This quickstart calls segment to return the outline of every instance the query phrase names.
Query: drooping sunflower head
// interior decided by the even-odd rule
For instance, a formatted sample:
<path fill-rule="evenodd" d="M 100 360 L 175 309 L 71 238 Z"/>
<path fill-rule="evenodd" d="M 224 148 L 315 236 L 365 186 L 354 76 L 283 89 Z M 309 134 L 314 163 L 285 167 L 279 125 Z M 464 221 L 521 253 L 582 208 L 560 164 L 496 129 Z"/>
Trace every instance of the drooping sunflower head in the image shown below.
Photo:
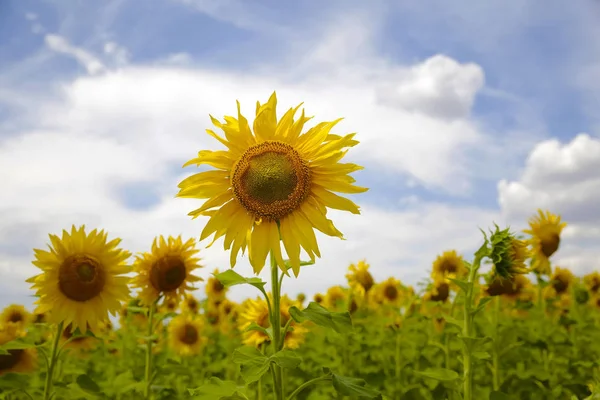
<path fill-rule="evenodd" d="M 595 271 L 585 276 L 584 277 L 584 281 L 585 285 L 592 295 L 600 294 L 600 272 L 596 271 Z"/>
<path fill-rule="evenodd" d="M 570 270 L 566 268 L 562 268 L 557 266 L 552 274 L 549 288 L 553 294 L 560 296 L 564 294 L 568 294 L 571 287 L 575 279 L 574 274 Z"/>
<path fill-rule="evenodd" d="M 327 291 L 325 296 L 324 305 L 327 308 L 331 310 L 335 310 L 343 307 L 348 297 L 344 289 L 340 286 L 331 286 Z"/>
<path fill-rule="evenodd" d="M 132 254 L 119 248 L 120 238 L 107 242 L 107 233 L 95 230 L 86 235 L 84 225 L 77 229 L 73 226 L 70 233 L 64 230 L 62 236 L 50 235 L 51 244 L 49 251 L 35 249 L 34 265 L 42 270 L 42 274 L 33 277 L 28 280 L 36 290 L 38 307 L 36 312 L 41 313 L 51 312 L 48 317 L 49 322 L 56 323 L 64 321 L 66 325 L 72 324 L 75 329 L 86 330 L 88 326 L 92 329 L 96 329 L 99 322 L 107 319 L 109 313 L 113 315 L 121 309 L 121 303 L 129 298 L 128 278 L 120 275 L 127 273 L 129 269 L 125 262 Z"/>
<path fill-rule="evenodd" d="M 196 256 L 198 251 L 195 247 L 195 240 L 193 239 L 183 242 L 180 235 L 176 238 L 169 236 L 167 240 L 162 236 L 154 240 L 151 251 L 137 256 L 134 265 L 137 274 L 132 281 L 132 285 L 140 289 L 139 297 L 142 303 L 147 306 L 155 303 L 159 296 L 164 296 L 164 302 L 174 301 L 178 305 L 186 292 L 194 289 L 192 284 L 203 279 L 191 274 L 194 270 L 201 267 L 199 260 Z"/>
<path fill-rule="evenodd" d="M 530 254 L 525 241 L 516 238 L 509 228 L 501 230 L 496 225 L 496 231 L 492 233 L 490 238 L 491 246 L 491 250 L 489 256 L 493 264 L 493 277 L 497 276 L 504 279 L 508 279 L 517 274 L 524 274 L 530 271 L 525 264 Z"/>
<path fill-rule="evenodd" d="M 214 151 L 204 150 L 183 166 L 207 164 L 217 169 L 192 175 L 179 184 L 179 197 L 207 199 L 200 208 L 189 213 L 194 218 L 202 215 L 211 217 L 201 234 L 200 241 L 214 234 L 213 241 L 225 235 L 224 248 L 231 251 L 230 264 L 234 267 L 239 252 L 248 248 L 250 261 L 256 274 L 263 269 L 268 252 L 272 252 L 278 265 L 286 272 L 281 249 L 282 242 L 295 275 L 299 274 L 301 248 L 313 259 L 320 256 L 314 228 L 330 236 L 343 237 L 326 215 L 327 207 L 359 214 L 359 209 L 353 202 L 334 193 L 359 193 L 368 190 L 354 185 L 355 180 L 348 175 L 362 168 L 356 165 L 340 163 L 348 148 L 356 145 L 355 134 L 340 136 L 329 133 L 338 121 L 320 123 L 302 134 L 304 125 L 309 119 L 303 113 L 298 120 L 293 119 L 300 106 L 288 110 L 279 120 L 276 111 L 277 99 L 274 92 L 266 104 L 257 103 L 255 120 L 252 129 L 238 106 L 237 117 L 226 116 L 224 124 L 211 116 L 213 124 L 225 133 L 224 139 L 209 129 L 207 133 L 226 146 L 228 150 Z"/>
<path fill-rule="evenodd" d="M 381 303 L 385 304 L 398 306 L 402 300 L 402 292 L 403 288 L 401 283 L 397 278 L 391 277 L 377 285 L 377 296 L 381 301 Z"/>
<path fill-rule="evenodd" d="M 242 303 L 238 323 L 239 328 L 242 333 L 242 342 L 246 345 L 253 346 L 257 346 L 269 340 L 268 336 L 263 332 L 256 330 L 245 331 L 252 323 L 256 323 L 259 326 L 266 329 L 270 326 L 268 305 L 263 298 L 258 298 L 254 299 L 247 299 Z"/>
<path fill-rule="evenodd" d="M 197 315 L 199 312 L 200 308 L 200 304 L 198 300 L 193 295 L 188 293 L 186 295 L 182 304 L 182 311 L 185 313 L 192 315 Z"/>
<path fill-rule="evenodd" d="M 424 300 L 428 301 L 437 302 L 446 302 L 450 295 L 450 287 L 449 283 L 444 280 L 438 279 L 433 282 L 430 288 L 424 296 Z"/>
<path fill-rule="evenodd" d="M 215 276 L 210 276 L 207 281 L 206 285 L 205 290 L 207 296 L 210 301 L 219 301 L 223 300 L 226 296 L 228 288 L 223 285 Z M 217 275 L 219 272 L 217 268 L 213 273 L 213 275 Z"/>
<path fill-rule="evenodd" d="M 518 274 L 506 279 L 498 276 L 494 276 L 489 284 L 484 289 L 487 295 L 492 296 L 502 296 L 509 299 L 514 299 L 521 298 L 525 295 L 525 291 L 531 288 L 531 281 L 524 275 Z"/>
<path fill-rule="evenodd" d="M 433 263 L 431 276 L 433 279 L 442 278 L 450 278 L 454 279 L 462 277 L 466 275 L 468 271 L 464 264 L 462 256 L 458 255 L 457 250 L 450 250 L 444 252 L 435 259 Z"/>
<path fill-rule="evenodd" d="M 0 315 L 0 326 L 3 325 L 13 324 L 20 328 L 24 328 L 28 325 L 32 318 L 31 314 L 22 305 L 12 304 L 5 308 Z"/>
<path fill-rule="evenodd" d="M 544 212 L 538 208 L 538 214 L 529 220 L 529 229 L 522 231 L 530 235 L 529 243 L 532 245 L 533 257 L 532 269 L 538 273 L 548 275 L 551 273 L 549 259 L 558 249 L 560 244 L 562 230 L 566 227 L 567 223 L 561 222 L 561 217 L 553 214 L 549 211 Z"/>
<path fill-rule="evenodd" d="M 0 354 L 0 376 L 9 373 L 27 373 L 35 371 L 38 365 L 36 348 L 32 347 L 33 348 L 8 350 L 8 354 Z M 3 346 L 13 340 L 22 337 L 22 333 L 15 324 L 0 327 L 0 346 Z"/>
<path fill-rule="evenodd" d="M 181 356 L 189 356 L 199 354 L 203 346 L 207 340 L 203 334 L 203 323 L 201 319 L 197 318 L 193 318 L 188 314 L 174 317 L 170 322 L 168 328 L 169 343 L 172 350 L 177 354 Z"/>
<path fill-rule="evenodd" d="M 349 272 L 346 277 L 351 288 L 357 292 L 358 294 L 363 295 L 368 292 L 374 286 L 375 282 L 373 277 L 369 271 L 370 265 L 365 262 L 367 261 L 363 260 L 355 264 L 351 264 L 348 269 Z"/>

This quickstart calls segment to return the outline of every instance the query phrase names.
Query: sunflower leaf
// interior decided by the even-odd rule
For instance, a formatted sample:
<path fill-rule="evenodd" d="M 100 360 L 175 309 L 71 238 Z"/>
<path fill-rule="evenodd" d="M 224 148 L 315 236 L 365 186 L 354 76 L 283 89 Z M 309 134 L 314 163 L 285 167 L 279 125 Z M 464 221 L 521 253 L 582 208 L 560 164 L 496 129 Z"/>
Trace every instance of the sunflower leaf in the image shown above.
<path fill-rule="evenodd" d="M 312 301 L 303 311 L 294 306 L 289 308 L 289 313 L 295 321 L 300 323 L 308 320 L 320 326 L 330 328 L 339 333 L 344 333 L 353 329 L 352 321 L 349 312 L 331 312 L 317 303 Z"/>
<path fill-rule="evenodd" d="M 98 385 L 89 375 L 84 374 L 77 376 L 76 381 L 77 385 L 85 392 L 95 394 L 100 393 L 101 389 Z"/>
<path fill-rule="evenodd" d="M 274 362 L 274 363 L 283 368 L 290 369 L 295 369 L 302 362 L 302 358 L 295 353 L 293 350 L 283 349 L 274 354 L 269 357 L 270 361 Z"/>
<path fill-rule="evenodd" d="M 499 391 L 493 391 L 490 393 L 489 400 L 509 400 L 511 397 L 509 395 Z"/>
<path fill-rule="evenodd" d="M 245 332 L 254 331 L 258 331 L 263 333 L 268 336 L 270 340 L 272 340 L 271 329 L 266 329 L 255 322 L 253 322 L 243 331 Z"/>
<path fill-rule="evenodd" d="M 21 350 L 36 347 L 36 345 L 32 343 L 28 343 L 18 339 L 17 339 L 6 343 L 1 346 L 0 347 L 0 351 L 5 350 L 3 351 L 14 350 Z M 6 353 L 2 353 L 5 354 L 9 354 L 7 351 Z M 2 354 L 1 351 L 0 354 Z"/>
<path fill-rule="evenodd" d="M 244 389 L 238 386 L 236 382 L 232 381 L 223 381 L 213 376 L 208 382 L 195 389 L 187 389 L 191 396 L 197 396 L 202 399 L 209 400 L 246 400 L 249 398 L 243 393 Z"/>
<path fill-rule="evenodd" d="M 452 324 L 460 328 L 461 329 L 463 329 L 464 322 L 460 320 L 445 314 L 444 319 L 447 323 Z"/>
<path fill-rule="evenodd" d="M 429 378 L 441 381 L 456 381 L 459 377 L 458 373 L 455 371 L 443 368 L 430 368 L 423 371 L 413 371 L 417 374 Z"/>
<path fill-rule="evenodd" d="M 469 289 L 473 284 L 463 280 L 448 278 L 450 281 L 458 286 L 466 293 L 467 293 Z"/>
<path fill-rule="evenodd" d="M 338 394 L 348 396 L 354 396 L 362 398 L 377 399 L 383 399 L 382 395 L 376 390 L 366 387 L 366 382 L 364 379 L 341 376 L 334 374 L 332 375 L 333 385 Z"/>
<path fill-rule="evenodd" d="M 240 365 L 240 370 L 242 377 L 247 384 L 258 381 L 268 370 L 270 363 L 269 359 L 256 348 L 248 346 L 243 346 L 233 351 L 233 362 Z"/>
<path fill-rule="evenodd" d="M 483 297 L 485 298 L 481 298 L 476 309 L 471 311 L 471 314 L 474 315 L 478 313 L 479 311 L 483 310 L 488 303 L 494 299 L 491 297 Z"/>
<path fill-rule="evenodd" d="M 227 270 L 227 271 L 214 275 L 216 279 L 217 279 L 226 287 L 242 284 L 248 284 L 253 286 L 257 288 L 262 291 L 267 283 L 256 277 L 246 278 L 238 274 L 231 269 Z"/>

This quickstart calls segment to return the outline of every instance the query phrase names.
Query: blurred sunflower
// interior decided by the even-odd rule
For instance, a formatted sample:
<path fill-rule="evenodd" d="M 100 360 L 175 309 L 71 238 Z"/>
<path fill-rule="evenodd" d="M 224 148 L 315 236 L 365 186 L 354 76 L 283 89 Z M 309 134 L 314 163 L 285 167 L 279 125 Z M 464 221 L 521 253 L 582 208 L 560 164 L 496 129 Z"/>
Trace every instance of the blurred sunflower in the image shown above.
<path fill-rule="evenodd" d="M 393 277 L 391 277 L 377 285 L 377 297 L 381 299 L 381 303 L 391 305 L 398 306 L 402 299 L 402 285 L 400 281 Z"/>
<path fill-rule="evenodd" d="M 302 305 L 303 305 L 306 300 L 306 295 L 303 293 L 298 293 L 296 300 Z"/>
<path fill-rule="evenodd" d="M 186 295 L 182 304 L 182 311 L 185 313 L 192 315 L 196 315 L 199 313 L 200 305 L 198 301 L 194 296 L 190 294 L 186 294 Z"/>
<path fill-rule="evenodd" d="M 325 299 L 323 295 L 319 293 L 316 293 L 313 298 L 314 302 L 319 303 L 317 304 L 323 305 L 323 303 Z"/>
<path fill-rule="evenodd" d="M 182 315 L 172 319 L 168 327 L 168 334 L 170 346 L 176 354 L 183 356 L 198 355 L 207 339 L 202 335 L 203 327 L 202 319 L 192 319 L 192 315 Z"/>
<path fill-rule="evenodd" d="M 117 247 L 121 240 L 117 238 L 107 243 L 107 233 L 95 230 L 86 235 L 84 225 L 77 229 L 73 226 L 70 233 L 63 229 L 62 239 L 55 235 L 49 235 L 51 242 L 50 251 L 34 249 L 36 259 L 32 263 L 42 270 L 41 274 L 26 280 L 33 284 L 32 288 L 37 290 L 36 295 L 40 297 L 36 302 L 38 306 L 36 312 L 41 313 L 51 312 L 48 317 L 50 323 L 59 323 L 63 321 L 67 325 L 72 324 L 75 329 L 87 330 L 89 326 L 92 330 L 97 328 L 99 322 L 107 319 L 109 313 L 113 315 L 121 308 L 121 304 L 129 297 L 128 278 L 120 275 L 127 273 L 129 269 L 125 262 L 132 254 Z"/>
<path fill-rule="evenodd" d="M 287 273 L 281 250 L 282 241 L 295 276 L 299 275 L 301 247 L 313 260 L 320 255 L 314 228 L 328 235 L 343 238 L 342 234 L 326 216 L 327 207 L 360 214 L 358 206 L 348 199 L 333 193 L 361 193 L 368 189 L 352 185 L 356 181 L 348 175 L 363 168 L 357 165 L 339 163 L 349 148 L 357 144 L 353 134 L 342 136 L 331 134 L 331 130 L 340 120 L 320 123 L 303 134 L 302 130 L 308 119 L 303 114 L 294 122 L 294 116 L 300 106 L 289 110 L 278 120 L 276 112 L 277 98 L 274 92 L 266 104 L 257 103 L 255 120 L 252 131 L 238 104 L 237 118 L 226 116 L 224 124 L 210 116 L 213 124 L 224 131 L 225 139 L 210 130 L 206 132 L 226 146 L 227 150 L 215 151 L 201 150 L 196 157 L 183 166 L 207 164 L 217 169 L 192 175 L 179 184 L 178 197 L 208 199 L 203 206 L 189 213 L 193 218 L 203 215 L 211 217 L 199 237 L 203 240 L 214 234 L 213 242 L 225 235 L 224 248 L 231 251 L 230 264 L 234 268 L 239 251 L 248 248 L 250 262 L 256 274 L 264 268 L 267 255 L 271 252 L 280 268 Z"/>
<path fill-rule="evenodd" d="M 571 286 L 575 280 L 575 276 L 570 270 L 566 268 L 562 268 L 557 266 L 551 276 L 550 285 L 546 287 L 547 293 L 547 297 L 562 296 L 568 297 Z"/>
<path fill-rule="evenodd" d="M 224 299 L 219 305 L 219 311 L 222 316 L 226 319 L 234 319 L 237 317 L 238 309 L 237 311 L 238 306 L 237 304 L 227 299 Z"/>
<path fill-rule="evenodd" d="M 442 280 L 434 281 L 431 287 L 428 292 L 424 295 L 424 299 L 427 301 L 440 302 L 444 302 L 448 300 L 450 293 L 450 287 L 448 283 Z"/>
<path fill-rule="evenodd" d="M 527 247 L 527 242 L 516 238 L 509 228 L 501 230 L 496 226 L 496 231 L 491 235 L 490 240 L 492 244 L 490 258 L 493 264 L 492 279 L 498 277 L 508 279 L 515 275 L 530 272 L 526 266 L 526 262 L 530 255 L 530 253 Z"/>
<path fill-rule="evenodd" d="M 530 229 L 522 231 L 532 236 L 528 241 L 532 245 L 533 255 L 532 270 L 540 274 L 550 275 L 551 271 L 549 259 L 558 249 L 560 244 L 560 234 L 567 224 L 561 221 L 561 217 L 553 214 L 548 211 L 544 212 L 538 208 L 538 214 L 529 220 Z"/>
<path fill-rule="evenodd" d="M 71 325 L 67 325 L 63 330 L 62 335 L 60 341 L 64 346 L 65 349 L 71 350 L 76 354 L 80 356 L 84 355 L 86 352 L 95 348 L 99 345 L 99 339 L 93 336 L 83 335 L 74 337 L 77 330 Z M 89 327 L 87 331 L 90 331 Z M 67 343 L 65 342 L 70 341 Z"/>
<path fill-rule="evenodd" d="M 41 324 L 46 323 L 47 319 L 47 313 L 44 313 L 34 312 L 32 317 L 33 323 L 37 324 Z"/>
<path fill-rule="evenodd" d="M 166 241 L 162 235 L 154 239 L 150 253 L 144 253 L 136 257 L 134 265 L 137 274 L 132 280 L 132 286 L 140 289 L 139 297 L 142 303 L 147 306 L 152 305 L 163 294 L 165 304 L 173 300 L 177 305 L 186 292 L 195 288 L 191 284 L 203 280 L 191 273 L 202 266 L 198 263 L 200 259 L 196 257 L 198 250 L 194 248 L 195 239 L 190 239 L 184 243 L 179 235 L 176 239 L 170 236 Z"/>
<path fill-rule="evenodd" d="M 324 305 L 327 308 L 331 310 L 336 310 L 343 306 L 347 299 L 347 294 L 341 286 L 331 286 L 327 291 L 325 296 Z"/>
<path fill-rule="evenodd" d="M 348 283 L 352 289 L 362 296 L 369 292 L 370 289 L 374 286 L 375 282 L 373 277 L 369 271 L 370 265 L 364 260 L 359 262 L 356 264 L 351 264 L 348 269 L 349 273 L 346 276 Z"/>
<path fill-rule="evenodd" d="M 205 291 L 207 296 L 209 300 L 218 304 L 225 298 L 228 290 L 228 288 L 223 285 L 215 276 L 209 276 L 206 284 Z M 220 272 L 217 268 L 212 274 L 216 275 Z"/>
<path fill-rule="evenodd" d="M 584 277 L 584 281 L 585 285 L 587 288 L 593 295 L 600 294 L 600 273 L 597 271 L 595 271 L 585 276 Z"/>
<path fill-rule="evenodd" d="M 255 323 L 266 330 L 270 326 L 268 305 L 264 299 L 258 297 L 255 299 L 246 299 L 241 305 L 241 310 L 238 320 L 239 328 L 242 333 L 242 340 L 243 344 L 257 347 L 261 344 L 269 340 L 268 335 L 262 331 L 256 330 L 244 331 L 253 323 Z"/>
<path fill-rule="evenodd" d="M 165 314 L 172 313 L 176 313 L 179 307 L 179 305 L 176 299 L 177 298 L 168 298 L 170 299 L 165 299 L 162 303 L 158 308 L 158 312 Z M 184 296 L 185 298 L 185 293 Z"/>
<path fill-rule="evenodd" d="M 283 295 L 281 299 L 280 309 L 281 315 L 281 324 L 283 328 L 289 321 L 290 326 L 284 338 L 284 348 L 296 349 L 304 342 L 305 336 L 308 331 L 303 324 L 300 324 L 293 320 L 289 312 L 289 308 L 293 306 L 300 307 L 300 303 L 291 299 L 287 295 Z"/>
<path fill-rule="evenodd" d="M 37 351 L 35 347 L 31 347 L 33 348 L 8 350 L 8 354 L 0 354 L 0 376 L 1 376 L 7 373 L 28 373 L 36 370 L 38 365 L 37 355 Z M 0 346 L 7 344 L 9 342 L 22 336 L 16 326 L 14 325 L 0 328 Z"/>
<path fill-rule="evenodd" d="M 505 298 L 514 300 L 518 299 L 529 300 L 530 295 L 527 291 L 531 291 L 532 285 L 531 281 L 526 276 L 518 274 L 506 279 L 496 276 L 484 289 L 489 296 L 502 296 Z"/>
<path fill-rule="evenodd" d="M 5 308 L 0 315 L 0 326 L 6 324 L 13 324 L 20 328 L 25 328 L 32 319 L 31 314 L 22 305 L 12 304 Z"/>
<path fill-rule="evenodd" d="M 448 278 L 455 279 L 463 277 L 468 273 L 468 271 L 464 264 L 463 258 L 454 250 L 448 250 L 450 251 L 445 251 L 440 255 L 437 256 L 433 263 L 431 275 L 432 279 L 443 279 Z"/>
<path fill-rule="evenodd" d="M 119 313 L 119 323 L 122 329 L 129 329 L 133 328 L 140 329 L 143 327 L 147 326 L 147 318 L 146 313 L 139 311 L 130 311 L 128 307 L 141 307 L 140 299 L 132 299 L 128 304 L 124 304 L 121 309 Z"/>

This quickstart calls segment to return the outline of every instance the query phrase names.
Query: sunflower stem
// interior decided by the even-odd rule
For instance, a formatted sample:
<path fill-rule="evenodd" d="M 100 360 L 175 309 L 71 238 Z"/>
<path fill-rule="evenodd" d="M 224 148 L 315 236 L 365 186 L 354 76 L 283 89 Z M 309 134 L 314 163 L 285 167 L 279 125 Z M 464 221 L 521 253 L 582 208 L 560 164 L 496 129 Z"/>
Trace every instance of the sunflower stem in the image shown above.
<path fill-rule="evenodd" d="M 144 398 L 147 400 L 151 399 L 150 394 L 152 374 L 152 352 L 153 340 L 150 339 L 153 334 L 153 320 L 155 308 L 157 300 L 150 305 L 148 313 L 148 326 L 147 333 L 146 354 L 145 373 L 145 377 Z"/>
<path fill-rule="evenodd" d="M 43 400 L 50 400 L 53 382 L 54 369 L 58 358 L 59 341 L 63 331 L 64 321 L 61 321 L 58 325 L 52 345 L 50 357 L 48 364 L 48 368 L 45 382 Z"/>
<path fill-rule="evenodd" d="M 493 318 L 494 341 L 492 350 L 493 352 L 492 356 L 493 382 L 493 390 L 498 391 L 500 387 L 500 379 L 498 339 L 499 335 L 498 326 L 498 321 L 500 310 L 500 296 L 495 296 L 493 300 L 494 303 Z"/>
<path fill-rule="evenodd" d="M 273 303 L 271 313 L 271 324 L 273 332 L 273 352 L 276 353 L 283 347 L 283 341 L 281 335 L 281 314 L 280 305 L 281 287 L 279 279 L 279 272 L 274 253 L 271 250 L 270 255 L 271 279 Z M 278 365 L 273 364 L 272 368 L 274 384 L 275 400 L 283 400 L 284 390 L 283 392 L 282 370 Z"/>
<path fill-rule="evenodd" d="M 473 337 L 473 328 L 474 316 L 472 312 L 473 308 L 473 302 L 474 286 L 479 268 L 481 263 L 481 256 L 476 256 L 469 272 L 468 281 L 468 289 L 465 294 L 464 307 L 464 314 L 463 339 L 464 337 L 463 348 L 463 400 L 473 400 L 473 373 L 472 344 L 469 340 Z"/>
<path fill-rule="evenodd" d="M 316 378 L 315 378 L 306 382 L 301 385 L 288 396 L 287 400 L 292 400 L 307 387 L 315 384 L 322 381 L 328 381 L 332 380 L 332 376 L 329 374 Z"/>
<path fill-rule="evenodd" d="M 402 387 L 401 380 L 401 336 L 400 329 L 397 329 L 395 333 L 396 333 L 395 350 L 395 375 L 397 395 L 400 396 Z"/>

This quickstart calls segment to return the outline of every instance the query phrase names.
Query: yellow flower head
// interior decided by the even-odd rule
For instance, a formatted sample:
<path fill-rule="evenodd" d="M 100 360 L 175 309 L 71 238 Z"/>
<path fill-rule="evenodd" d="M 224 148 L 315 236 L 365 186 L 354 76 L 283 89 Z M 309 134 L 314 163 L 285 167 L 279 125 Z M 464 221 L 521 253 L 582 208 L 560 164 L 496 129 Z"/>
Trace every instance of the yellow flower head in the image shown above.
<path fill-rule="evenodd" d="M 524 299 L 528 297 L 526 291 L 530 290 L 532 285 L 530 281 L 526 276 L 517 274 L 507 279 L 495 276 L 485 289 L 485 292 L 490 296 L 502 296 L 509 299 L 517 299 L 519 298 Z"/>
<path fill-rule="evenodd" d="M 191 294 L 186 294 L 186 295 L 182 304 L 182 311 L 185 313 L 192 315 L 196 315 L 199 313 L 200 305 L 198 300 Z"/>
<path fill-rule="evenodd" d="M 255 299 L 246 299 L 241 306 L 242 309 L 238 318 L 239 328 L 242 333 L 242 342 L 246 345 L 253 346 L 257 346 L 269 340 L 268 336 L 264 332 L 256 330 L 245 331 L 252 323 L 256 323 L 259 326 L 266 329 L 270 327 L 268 304 L 261 298 L 257 298 Z"/>
<path fill-rule="evenodd" d="M 593 295 L 600 294 L 600 273 L 597 271 L 595 271 L 585 276 L 584 277 L 584 282 L 587 288 Z"/>
<path fill-rule="evenodd" d="M 131 300 L 128 304 L 124 304 L 120 311 L 119 316 L 119 322 L 122 329 L 126 329 L 135 328 L 139 329 L 147 325 L 147 318 L 144 312 L 133 311 L 133 312 L 129 310 L 129 306 L 134 307 L 142 307 L 140 300 L 136 298 Z"/>
<path fill-rule="evenodd" d="M 390 305 L 399 306 L 402 300 L 402 294 L 403 288 L 401 283 L 397 278 L 391 277 L 377 285 L 377 296 L 382 304 L 386 304 Z"/>
<path fill-rule="evenodd" d="M 198 318 L 192 319 L 192 315 L 182 315 L 172 319 L 168 327 L 169 344 L 173 351 L 179 355 L 184 356 L 198 355 L 207 340 L 202 334 L 203 332 L 203 325 L 202 320 Z"/>
<path fill-rule="evenodd" d="M 445 302 L 448 300 L 450 293 L 450 285 L 444 280 L 438 280 L 433 282 L 431 289 L 424 295 L 424 300 L 428 301 L 437 302 Z"/>
<path fill-rule="evenodd" d="M 529 220 L 530 229 L 524 230 L 523 232 L 531 235 L 529 242 L 532 246 L 533 254 L 533 258 L 532 269 L 538 273 L 548 275 L 551 273 L 549 259 L 558 249 L 560 244 L 560 234 L 567 224 L 561 221 L 561 217 L 553 214 L 548 211 L 544 212 L 538 209 L 538 214 Z"/>
<path fill-rule="evenodd" d="M 351 264 L 348 269 L 349 272 L 346 277 L 351 288 L 356 291 L 359 295 L 363 296 L 374 286 L 375 282 L 373 277 L 369 271 L 370 265 L 365 262 L 367 261 L 363 260 L 355 264 Z"/>
<path fill-rule="evenodd" d="M 456 279 L 465 276 L 468 271 L 464 264 L 463 258 L 454 250 L 444 251 L 440 256 L 439 254 L 433 263 L 431 276 L 433 279 L 442 278 L 449 278 Z"/>
<path fill-rule="evenodd" d="M 313 298 L 314 302 L 319 303 L 317 304 L 323 305 L 324 301 L 325 301 L 325 297 L 320 293 L 316 293 Z"/>
<path fill-rule="evenodd" d="M 178 305 L 186 291 L 195 289 L 191 284 L 203 279 L 192 275 L 193 271 L 201 266 L 197 257 L 198 250 L 194 248 L 195 242 L 193 238 L 183 243 L 180 235 L 176 238 L 169 236 L 167 241 L 161 236 L 154 240 L 150 253 L 144 253 L 136 257 L 134 267 L 138 275 L 132 279 L 132 286 L 141 289 L 139 295 L 140 301 L 147 306 L 152 305 L 163 294 L 165 304 L 172 300 Z"/>
<path fill-rule="evenodd" d="M 569 291 L 575 279 L 574 274 L 570 270 L 566 268 L 562 268 L 557 266 L 554 271 L 551 277 L 550 284 L 547 288 L 547 295 L 550 297 L 557 295 L 558 296 L 569 295 Z"/>
<path fill-rule="evenodd" d="M 91 336 L 82 336 L 78 335 L 73 338 L 75 334 L 77 329 L 71 325 L 67 325 L 63 330 L 62 335 L 60 339 L 60 343 L 64 346 L 65 349 L 69 349 L 73 351 L 76 355 L 83 356 L 86 352 L 95 348 L 100 344 L 99 340 L 95 337 Z M 67 343 L 65 342 L 70 341 Z"/>
<path fill-rule="evenodd" d="M 215 302 L 219 302 L 223 300 L 226 296 L 228 288 L 223 285 L 215 276 L 210 276 L 207 281 L 205 289 L 206 294 L 209 300 Z M 218 268 L 214 271 L 214 275 L 217 275 L 219 272 Z"/>
<path fill-rule="evenodd" d="M 70 233 L 63 229 L 62 237 L 50 235 L 51 245 L 48 251 L 35 249 L 34 265 L 42 270 L 42 274 L 28 279 L 39 298 L 36 302 L 38 306 L 36 312 L 41 313 L 52 311 L 48 316 L 49 323 L 57 323 L 64 321 L 65 325 L 73 324 L 74 329 L 87 330 L 88 326 L 93 330 L 97 328 L 98 323 L 108 318 L 108 313 L 114 315 L 121 307 L 121 303 L 129 298 L 128 277 L 120 276 L 130 271 L 125 262 L 132 254 L 118 248 L 120 238 L 107 242 L 107 233 L 95 230 L 86 235 L 84 226 L 77 230 L 73 225 Z"/>
<path fill-rule="evenodd" d="M 344 289 L 340 286 L 333 286 L 328 289 L 325 296 L 324 305 L 327 308 L 331 310 L 336 310 L 343 306 L 347 299 L 347 295 Z"/>
<path fill-rule="evenodd" d="M 248 248 L 250 263 L 257 274 L 263 269 L 267 255 L 271 252 L 280 268 L 287 271 L 282 254 L 280 237 L 295 275 L 299 274 L 301 248 L 313 259 L 320 256 L 314 229 L 330 236 L 343 237 L 341 233 L 326 216 L 327 207 L 359 214 L 359 208 L 351 201 L 334 193 L 361 193 L 368 189 L 352 185 L 355 181 L 349 174 L 363 168 L 357 165 L 340 163 L 348 148 L 356 145 L 355 134 L 341 136 L 329 133 L 338 121 L 320 123 L 302 134 L 303 126 L 309 119 L 303 113 L 297 121 L 293 118 L 300 106 L 289 110 L 278 120 L 276 112 L 277 98 L 274 92 L 265 105 L 257 103 L 255 120 L 252 129 L 238 107 L 237 117 L 226 116 L 224 124 L 211 116 L 212 123 L 225 133 L 224 139 L 209 129 L 207 133 L 226 146 L 227 150 L 214 151 L 204 150 L 183 166 L 207 164 L 216 169 L 191 175 L 179 184 L 179 197 L 208 199 L 200 208 L 189 213 L 194 218 L 200 216 L 211 217 L 199 237 L 203 240 L 214 234 L 213 242 L 224 235 L 224 249 L 231 250 L 230 263 L 234 267 L 239 252 Z"/>
<path fill-rule="evenodd" d="M 158 308 L 158 312 L 166 314 L 169 313 L 176 313 L 179 307 L 179 305 L 176 298 L 172 297 L 174 298 L 166 298 Z"/>
<path fill-rule="evenodd" d="M 0 376 L 1 376 L 7 373 L 28 373 L 36 370 L 38 365 L 36 348 L 29 348 L 25 349 L 20 349 L 8 350 L 8 354 L 0 354 Z M 0 327 L 0 346 L 4 345 L 13 340 L 19 338 L 24 335 L 15 324 L 8 326 Z"/>
<path fill-rule="evenodd" d="M 299 303 L 302 304 L 306 301 L 306 295 L 303 293 L 299 293 L 296 298 Z"/>
<path fill-rule="evenodd" d="M 12 304 L 5 308 L 0 315 L 0 325 L 14 324 L 19 328 L 26 328 L 32 318 L 31 314 L 22 305 Z"/>

